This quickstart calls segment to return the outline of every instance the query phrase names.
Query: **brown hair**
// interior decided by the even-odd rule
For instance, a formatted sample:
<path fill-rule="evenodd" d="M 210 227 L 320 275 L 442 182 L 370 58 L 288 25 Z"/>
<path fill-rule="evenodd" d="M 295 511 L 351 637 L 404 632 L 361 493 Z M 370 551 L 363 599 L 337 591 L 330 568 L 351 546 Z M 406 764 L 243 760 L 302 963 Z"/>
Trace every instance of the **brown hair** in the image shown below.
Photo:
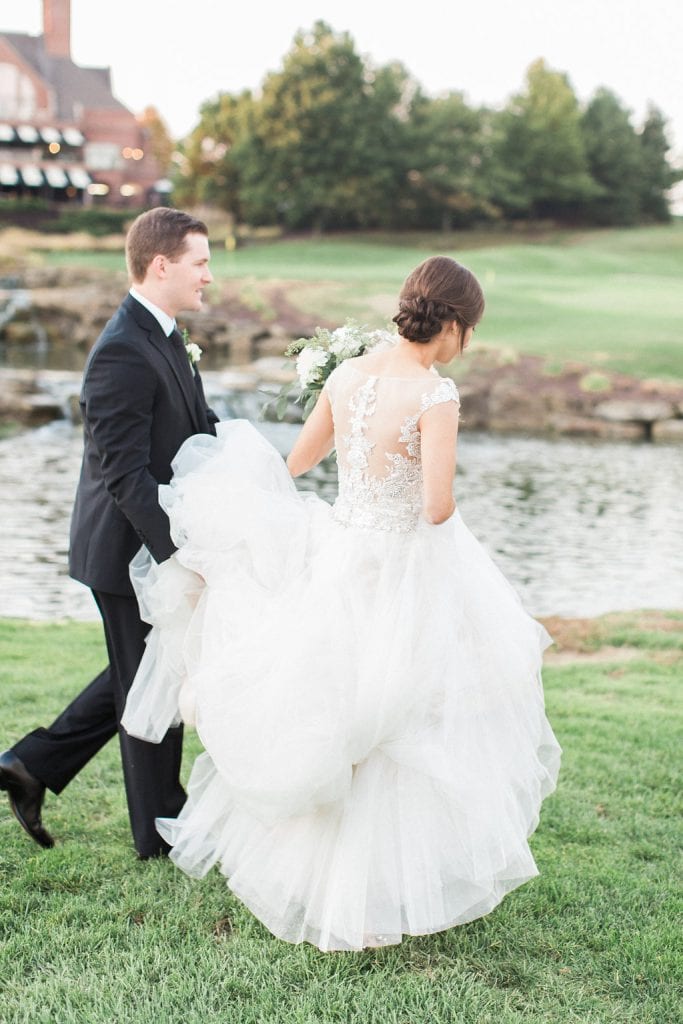
<path fill-rule="evenodd" d="M 126 260 L 129 273 L 134 282 L 140 282 L 144 280 L 148 268 L 155 256 L 160 254 L 175 262 L 186 250 L 186 236 L 191 233 L 198 233 L 208 236 L 207 226 L 201 221 L 179 210 L 167 207 L 156 207 L 138 216 L 130 227 L 126 239 Z"/>
<path fill-rule="evenodd" d="M 484 309 L 484 296 L 478 281 L 472 272 L 451 258 L 444 256 L 435 256 L 427 259 L 411 272 L 405 281 L 399 297 L 399 312 L 393 319 L 401 336 L 413 342 L 428 342 L 441 331 L 444 322 L 456 321 L 460 328 L 461 344 L 467 328 L 476 325 L 482 317 Z"/>

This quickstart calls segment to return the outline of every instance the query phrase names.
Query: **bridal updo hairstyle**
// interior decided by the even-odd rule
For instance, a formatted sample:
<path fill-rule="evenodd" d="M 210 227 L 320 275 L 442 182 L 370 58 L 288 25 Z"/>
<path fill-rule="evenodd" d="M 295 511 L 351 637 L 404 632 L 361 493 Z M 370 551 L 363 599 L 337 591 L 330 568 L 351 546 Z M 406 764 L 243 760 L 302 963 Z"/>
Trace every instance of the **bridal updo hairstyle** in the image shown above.
<path fill-rule="evenodd" d="M 126 237 L 126 260 L 131 279 L 135 282 L 143 282 L 149 266 L 156 255 L 160 254 L 175 262 L 186 249 L 186 236 L 191 233 L 198 233 L 208 236 L 208 229 L 205 223 L 182 211 L 168 207 L 157 207 L 143 213 L 136 218 L 130 228 Z"/>
<path fill-rule="evenodd" d="M 399 334 L 409 341 L 427 343 L 440 332 L 445 322 L 454 321 L 459 324 L 461 348 L 466 329 L 475 326 L 482 317 L 484 309 L 484 296 L 476 277 L 468 269 L 449 257 L 435 256 L 427 259 L 412 271 L 405 281 L 399 297 L 399 313 L 392 319 L 397 325 Z"/>

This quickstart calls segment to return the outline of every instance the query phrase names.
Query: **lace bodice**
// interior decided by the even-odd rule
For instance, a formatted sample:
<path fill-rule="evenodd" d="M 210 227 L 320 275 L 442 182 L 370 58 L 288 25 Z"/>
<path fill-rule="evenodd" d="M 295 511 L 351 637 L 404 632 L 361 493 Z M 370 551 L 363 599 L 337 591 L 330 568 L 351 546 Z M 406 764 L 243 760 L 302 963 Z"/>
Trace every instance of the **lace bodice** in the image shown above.
<path fill-rule="evenodd" d="M 339 494 L 334 506 L 334 517 L 341 524 L 406 533 L 415 529 L 423 503 L 419 421 L 422 415 L 434 405 L 449 401 L 459 402 L 458 392 L 452 380 L 434 375 L 433 385 L 427 377 L 407 378 L 372 376 L 354 366 L 355 360 L 346 360 L 329 377 L 326 387 L 333 411 L 339 478 Z"/>

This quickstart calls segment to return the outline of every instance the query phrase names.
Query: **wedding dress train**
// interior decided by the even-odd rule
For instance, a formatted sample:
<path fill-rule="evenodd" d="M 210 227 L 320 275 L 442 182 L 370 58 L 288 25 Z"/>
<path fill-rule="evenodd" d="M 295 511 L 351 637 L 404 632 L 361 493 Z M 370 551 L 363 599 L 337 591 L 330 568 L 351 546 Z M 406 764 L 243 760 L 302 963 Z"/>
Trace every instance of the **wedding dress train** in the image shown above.
<path fill-rule="evenodd" d="M 334 371 L 326 385 L 334 413 L 340 494 L 334 506 L 297 490 L 279 454 L 251 424 L 240 420 L 219 423 L 217 437 L 199 435 L 186 441 L 176 458 L 172 483 L 159 489 L 179 551 L 167 562 L 157 566 L 143 549 L 133 562 L 132 576 L 144 618 L 153 624 L 146 652 L 128 701 L 123 724 L 131 734 L 157 742 L 175 720 L 194 721 L 205 750 L 192 767 L 187 803 L 177 819 L 157 821 L 177 866 L 199 877 L 217 863 L 233 891 L 275 935 L 292 942 L 306 940 L 325 950 L 354 950 L 440 930 L 487 914 L 508 892 L 538 873 L 527 839 L 537 824 L 541 801 L 555 788 L 560 750 L 545 715 L 539 668 L 550 637 L 523 609 L 516 594 L 457 514 L 438 527 L 423 521 L 419 420 L 435 403 L 459 400 L 452 380 L 367 376 L 351 358 Z"/>

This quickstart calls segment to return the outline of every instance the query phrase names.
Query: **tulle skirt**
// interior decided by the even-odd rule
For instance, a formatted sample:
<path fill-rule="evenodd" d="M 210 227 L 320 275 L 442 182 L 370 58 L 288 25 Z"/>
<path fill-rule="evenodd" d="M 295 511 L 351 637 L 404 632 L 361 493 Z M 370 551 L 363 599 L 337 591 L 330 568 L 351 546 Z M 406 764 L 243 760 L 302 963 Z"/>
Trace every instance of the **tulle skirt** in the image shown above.
<path fill-rule="evenodd" d="M 538 873 L 527 839 L 537 824 L 541 801 L 554 789 L 561 753 L 546 717 L 539 671 L 548 633 L 523 610 L 519 598 L 457 514 L 439 527 L 422 522 L 410 534 L 361 529 L 337 524 L 328 503 L 297 491 L 279 454 L 249 423 L 240 420 L 219 424 L 217 439 L 203 434 L 188 440 L 178 454 L 172 485 L 160 489 L 179 551 L 167 562 L 157 566 L 143 549 L 130 568 L 144 619 L 154 624 L 122 723 L 130 733 L 158 743 L 169 726 L 180 719 L 195 724 L 205 750 L 192 769 L 186 805 L 177 819 L 156 822 L 177 866 L 198 877 L 218 863 L 232 890 L 275 935 L 292 942 L 309 941 L 323 950 L 350 950 L 399 942 L 402 936 L 435 932 L 486 914 L 511 890 Z"/>

